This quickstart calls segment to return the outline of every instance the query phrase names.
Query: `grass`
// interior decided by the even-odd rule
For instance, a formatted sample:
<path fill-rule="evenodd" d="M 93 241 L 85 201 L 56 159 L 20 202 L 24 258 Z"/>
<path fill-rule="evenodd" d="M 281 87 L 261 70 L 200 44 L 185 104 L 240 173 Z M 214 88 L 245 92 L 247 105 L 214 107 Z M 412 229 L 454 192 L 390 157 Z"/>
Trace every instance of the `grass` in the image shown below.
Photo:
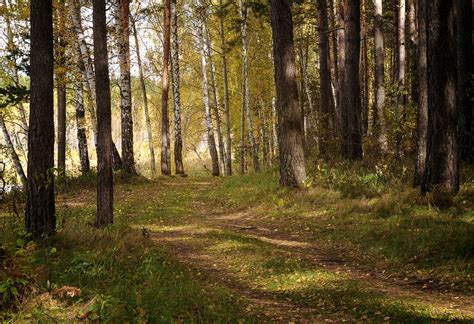
<path fill-rule="evenodd" d="M 305 308 L 318 319 L 391 321 L 400 322 L 429 322 L 433 320 L 473 320 L 464 317 L 462 305 L 450 309 L 437 298 L 444 293 L 472 297 L 474 282 L 474 185 L 470 179 L 465 180 L 461 192 L 450 209 L 439 209 L 409 186 L 406 179 L 399 179 L 381 172 L 375 177 L 371 168 L 360 168 L 358 172 L 344 166 L 320 166 L 320 173 L 312 175 L 305 190 L 279 189 L 276 171 L 224 178 L 159 178 L 155 181 L 116 175 L 115 208 L 115 224 L 104 230 L 97 230 L 90 226 L 95 214 L 95 182 L 88 178 L 58 182 L 58 235 L 37 244 L 20 231 L 22 221 L 0 205 L 0 245 L 0 261 L 4 271 L 0 271 L 0 287 L 15 287 L 17 292 L 0 306 L 0 321 L 67 321 L 83 319 L 117 322 L 248 322 L 284 318 L 291 319 L 291 315 L 275 313 L 276 308 L 247 299 L 250 291 L 260 300 L 272 296 L 271 304 L 290 302 L 303 312 Z M 396 285 L 381 288 L 378 283 L 340 271 L 338 266 L 325 266 L 304 246 L 291 246 L 299 242 L 316 245 L 338 264 L 348 264 L 369 274 L 372 269 L 408 283 L 430 298 L 425 299 L 400 292 Z M 216 217 L 243 215 L 250 228 L 264 228 L 273 235 L 267 237 L 236 228 L 220 226 Z M 80 288 L 80 297 L 58 296 L 57 291 L 63 286 Z M 181 249 L 211 262 L 207 264 L 187 257 L 177 260 Z M 169 238 L 169 242 L 149 238 L 149 234 Z M 348 185 L 353 180 L 358 186 Z"/>

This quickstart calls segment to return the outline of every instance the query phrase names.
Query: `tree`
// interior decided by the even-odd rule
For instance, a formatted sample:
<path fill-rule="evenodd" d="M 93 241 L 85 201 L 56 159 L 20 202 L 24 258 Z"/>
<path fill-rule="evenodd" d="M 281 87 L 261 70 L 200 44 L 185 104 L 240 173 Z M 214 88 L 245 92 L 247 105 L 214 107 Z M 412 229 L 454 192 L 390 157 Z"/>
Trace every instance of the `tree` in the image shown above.
<path fill-rule="evenodd" d="M 151 124 L 146 86 L 141 57 L 140 48 L 136 26 L 135 22 L 136 21 L 132 20 L 132 24 L 135 43 L 136 52 L 137 58 L 137 62 L 139 73 L 140 84 L 143 97 L 145 121 L 146 125 L 150 156 L 150 166 L 152 174 L 152 178 L 156 176 L 156 167 L 155 154 L 153 142 L 153 133 L 151 128 Z"/>
<path fill-rule="evenodd" d="M 362 158 L 361 114 L 360 99 L 359 64 L 360 58 L 360 0 L 344 0 L 345 51 L 344 76 L 344 97 L 342 103 L 342 117 L 344 133 L 343 144 L 343 157 L 353 160 Z"/>
<path fill-rule="evenodd" d="M 171 47 L 171 69 L 173 100 L 174 122 L 174 154 L 176 174 L 181 175 L 185 174 L 183 162 L 183 143 L 181 125 L 181 109 L 180 86 L 180 77 L 179 54 L 178 24 L 178 18 L 176 4 L 176 0 L 171 0 L 171 36 L 172 40 Z"/>
<path fill-rule="evenodd" d="M 30 6 L 31 40 L 30 110 L 28 140 L 28 161 L 27 198 L 25 218 L 25 226 L 27 231 L 38 237 L 44 234 L 54 234 L 56 226 L 54 182 L 53 170 L 54 166 L 54 119 L 53 96 L 54 79 L 53 44 L 53 23 L 52 19 L 53 9 L 51 0 L 31 0 Z"/>
<path fill-rule="evenodd" d="M 245 102 L 248 131 L 249 143 L 251 150 L 254 171 L 259 173 L 260 169 L 258 155 L 257 144 L 254 137 L 253 132 L 253 122 L 251 116 L 251 109 L 250 86 L 250 81 L 248 59 L 248 43 L 247 38 L 248 16 L 248 11 L 247 4 L 243 2 L 245 0 L 240 0 L 241 26 L 242 48 L 242 54 L 243 76 L 245 84 L 245 90 L 243 94 L 243 101 Z"/>
<path fill-rule="evenodd" d="M 375 73 L 374 88 L 375 92 L 374 99 L 374 110 L 373 125 L 379 148 L 380 148 L 382 153 L 386 152 L 387 148 L 386 128 L 385 117 L 385 87 L 384 83 L 385 75 L 385 62 L 384 45 L 383 22 L 383 0 L 374 0 L 375 8 L 374 31 L 375 59 Z"/>
<path fill-rule="evenodd" d="M 130 0 L 118 0 L 117 12 L 116 19 L 118 19 L 117 27 L 118 33 L 118 54 L 120 66 L 120 106 L 121 110 L 122 150 L 122 168 L 124 172 L 131 174 L 136 174 L 134 158 L 133 119 L 132 114 L 132 101 L 131 80 L 130 69 L 131 65 L 130 58 L 130 43 L 129 39 L 130 33 L 130 24 L 129 20 L 130 12 Z"/>
<path fill-rule="evenodd" d="M 207 42 L 205 38 L 205 32 L 206 6 L 204 6 L 200 0 L 197 8 L 198 20 L 197 25 L 199 46 L 201 51 L 201 63 L 202 81 L 202 85 L 204 108 L 204 120 L 206 129 L 209 151 L 212 167 L 211 171 L 213 176 L 220 176 L 219 167 L 219 160 L 215 141 L 210 109 L 209 91 L 207 73 L 207 52 L 208 54 Z"/>
<path fill-rule="evenodd" d="M 221 43 L 221 54 L 223 75 L 224 99 L 225 122 L 226 126 L 226 161 L 225 159 L 226 167 L 225 169 L 228 176 L 232 175 L 232 145 L 231 134 L 230 115 L 229 92 L 228 76 L 227 55 L 227 44 L 225 36 L 224 19 L 225 11 L 222 0 L 219 0 L 219 28 Z"/>
<path fill-rule="evenodd" d="M 418 186 L 422 184 L 422 182 L 426 168 L 427 147 L 428 111 L 428 72 L 427 49 L 428 33 L 427 26 L 427 2 L 423 0 L 418 0 L 418 53 L 417 57 L 418 75 L 418 100 L 417 123 L 416 152 L 416 157 L 414 179 L 413 186 Z"/>
<path fill-rule="evenodd" d="M 431 0 L 427 8 L 427 15 L 425 19 L 428 23 L 427 28 L 428 96 L 428 111 L 427 152 L 425 173 L 423 178 L 422 187 L 423 192 L 431 191 L 455 194 L 459 191 L 459 149 L 457 128 L 459 116 L 458 111 L 456 85 L 457 81 L 456 66 L 456 41 L 456 28 L 455 1 Z"/>
<path fill-rule="evenodd" d="M 109 71 L 107 45 L 107 34 L 106 17 L 105 0 L 93 0 L 93 30 L 94 52 L 94 60 L 96 87 L 97 115 L 98 130 L 97 145 L 98 175 L 97 206 L 97 213 L 95 225 L 98 227 L 103 227 L 113 223 L 113 185 L 112 162 L 111 112 L 111 101 Z"/>
<path fill-rule="evenodd" d="M 58 1 L 56 9 L 56 17 L 57 26 L 56 24 L 57 39 L 55 55 L 56 68 L 57 98 L 57 166 L 60 171 L 65 172 L 66 168 L 66 110 L 67 106 L 66 97 L 66 73 L 67 69 L 66 64 L 65 49 L 66 45 L 65 38 L 65 21 L 66 17 L 64 17 L 65 3 L 62 1 Z"/>
<path fill-rule="evenodd" d="M 0 126 L 6 146 L 7 151 L 10 153 L 12 162 L 17 173 L 20 178 L 23 188 L 26 189 L 27 187 L 27 179 L 25 174 L 19 157 L 16 151 L 9 132 L 8 131 L 3 115 L 0 115 Z"/>
<path fill-rule="evenodd" d="M 170 15 L 171 13 L 170 0 L 165 0 L 164 11 L 164 25 L 163 65 L 162 88 L 162 106 L 161 143 L 161 171 L 162 175 L 171 175 L 170 137 L 168 108 L 169 104 L 169 69 L 170 47 Z"/>
<path fill-rule="evenodd" d="M 334 103 L 332 95 L 331 80 L 330 59 L 328 29 L 327 6 L 327 0 L 318 0 L 317 2 L 319 30 L 319 44 L 320 66 L 320 107 L 321 117 L 320 117 L 322 129 L 320 149 L 322 154 L 326 154 L 328 147 L 328 135 L 330 134 L 332 126 L 332 117 L 334 109 Z M 303 70 L 304 74 L 306 75 L 306 69 Z"/>
<path fill-rule="evenodd" d="M 77 78 L 76 76 L 75 89 L 76 121 L 77 131 L 78 147 L 81 170 L 81 172 L 83 175 L 90 172 L 90 163 L 88 155 L 88 149 L 86 133 L 85 118 L 84 102 L 83 85 L 82 80 L 79 75 Z"/>
<path fill-rule="evenodd" d="M 301 114 L 301 108 L 299 107 L 296 77 L 297 72 L 296 68 L 293 29 L 293 24 L 291 12 L 291 4 L 290 0 L 273 0 L 270 2 L 271 10 L 271 24 L 272 28 L 276 92 L 277 93 L 278 131 L 280 163 L 280 184 L 284 186 L 293 187 L 297 187 L 302 185 L 306 176 L 303 145 L 303 128 Z"/>

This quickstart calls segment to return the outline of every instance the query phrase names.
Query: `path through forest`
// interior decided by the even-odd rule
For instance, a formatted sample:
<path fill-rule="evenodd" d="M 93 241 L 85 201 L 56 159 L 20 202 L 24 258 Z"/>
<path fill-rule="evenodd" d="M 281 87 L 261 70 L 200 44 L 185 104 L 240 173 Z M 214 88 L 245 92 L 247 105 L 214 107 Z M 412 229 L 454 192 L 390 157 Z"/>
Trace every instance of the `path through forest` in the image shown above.
<path fill-rule="evenodd" d="M 354 320 L 378 318 L 387 321 L 394 317 L 426 320 L 440 316 L 459 319 L 474 319 L 474 299 L 471 295 L 428 287 L 424 282 L 414 282 L 396 273 L 389 273 L 345 257 L 344 252 L 322 244 L 315 235 L 304 231 L 295 232 L 281 222 L 269 223 L 252 210 L 252 206 L 245 208 L 229 208 L 218 192 L 220 179 L 196 178 L 174 178 L 126 189 L 119 187 L 116 197 L 119 215 L 127 218 L 132 227 L 139 228 L 157 244 L 168 246 L 171 255 L 189 268 L 193 276 L 209 279 L 211 290 L 213 285 L 225 286 L 248 302 L 248 310 L 265 317 L 280 320 Z"/>

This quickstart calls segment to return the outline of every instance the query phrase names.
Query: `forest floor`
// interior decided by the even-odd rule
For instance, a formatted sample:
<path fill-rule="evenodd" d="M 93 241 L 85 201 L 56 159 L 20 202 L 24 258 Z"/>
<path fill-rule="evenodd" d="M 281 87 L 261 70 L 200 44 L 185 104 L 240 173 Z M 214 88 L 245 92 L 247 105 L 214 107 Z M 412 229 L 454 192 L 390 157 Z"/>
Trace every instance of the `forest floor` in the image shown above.
<path fill-rule="evenodd" d="M 376 321 L 386 322 L 447 320 L 474 321 L 474 198 L 474 187 L 465 186 L 454 207 L 448 210 L 440 210 L 422 203 L 414 190 L 385 194 L 372 198 L 347 198 L 338 191 L 320 187 L 296 191 L 278 188 L 276 174 L 269 172 L 259 175 L 224 178 L 195 177 L 124 181 L 115 187 L 115 224 L 104 232 L 87 225 L 94 216 L 95 191 L 93 186 L 78 186 L 58 196 L 59 231 L 56 238 L 47 242 L 47 248 L 16 241 L 17 253 L 26 260 L 13 270 L 7 269 L 10 274 L 25 266 L 32 268 L 26 278 L 36 285 L 24 289 L 27 293 L 18 306 L 3 313 L 4 318 L 12 320 L 39 319 L 71 320 L 76 319 L 142 320 L 153 322 L 190 320 L 219 322 L 238 321 Z"/>

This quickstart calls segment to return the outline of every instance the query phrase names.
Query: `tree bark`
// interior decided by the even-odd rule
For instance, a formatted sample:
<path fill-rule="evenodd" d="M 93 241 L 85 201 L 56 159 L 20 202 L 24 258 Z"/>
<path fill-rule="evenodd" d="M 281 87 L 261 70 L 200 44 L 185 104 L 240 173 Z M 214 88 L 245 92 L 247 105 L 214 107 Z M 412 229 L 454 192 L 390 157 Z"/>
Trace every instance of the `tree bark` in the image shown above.
<path fill-rule="evenodd" d="M 428 69 L 428 119 L 427 154 L 426 167 L 422 185 L 422 192 L 433 191 L 451 194 L 456 194 L 459 190 L 459 150 L 457 129 L 458 125 L 458 109 L 456 91 L 456 61 L 452 59 L 456 57 L 456 26 L 455 1 L 433 0 L 428 3 L 428 38 L 427 47 Z"/>
<path fill-rule="evenodd" d="M 96 85 L 96 91 L 98 126 L 97 151 L 98 169 L 97 212 L 95 225 L 98 227 L 104 227 L 113 223 L 113 185 L 112 162 L 111 111 L 111 101 L 109 71 L 107 45 L 107 32 L 105 2 L 104 0 L 93 0 L 93 29 L 94 51 L 94 61 Z"/>
<path fill-rule="evenodd" d="M 387 140 L 387 134 L 385 116 L 385 62 L 384 45 L 383 22 L 383 0 L 375 0 L 374 38 L 375 50 L 375 77 L 374 86 L 375 94 L 374 99 L 373 122 L 374 132 L 378 142 L 378 145 L 382 154 L 387 152 L 388 147 Z"/>
<path fill-rule="evenodd" d="M 198 37 L 200 45 L 201 53 L 202 84 L 204 108 L 204 120 L 206 128 L 207 134 L 208 144 L 212 167 L 212 172 L 211 170 L 213 176 L 220 176 L 219 167 L 219 160 L 215 142 L 213 126 L 211 116 L 209 94 L 208 82 L 207 73 L 207 55 L 208 51 L 207 44 L 205 37 L 205 21 L 206 17 L 205 8 L 200 1 L 199 4 L 199 16 L 200 14 L 198 25 Z"/>
<path fill-rule="evenodd" d="M 362 117 L 362 122 L 361 126 L 362 128 L 362 136 L 366 136 L 369 130 L 369 104 L 370 96 L 369 91 L 370 83 L 368 63 L 368 45 L 367 39 L 368 35 L 367 30 L 366 11 L 366 7 L 365 0 L 362 0 L 362 8 L 361 6 L 362 14 L 362 60 L 363 64 L 361 73 L 363 81 L 363 94 Z"/>
<path fill-rule="evenodd" d="M 232 147 L 231 134 L 230 115 L 229 92 L 228 78 L 227 55 L 227 45 L 225 36 L 224 19 L 224 12 L 223 1 L 219 0 L 219 23 L 221 46 L 221 53 L 223 76 L 224 98 L 225 123 L 226 125 L 226 157 L 225 161 L 226 165 L 225 169 L 227 177 L 228 176 L 232 175 Z"/>
<path fill-rule="evenodd" d="M 82 78 L 79 75 L 76 77 L 75 88 L 76 121 L 77 129 L 78 148 L 80 161 L 81 174 L 84 175 L 90 172 L 90 163 L 88 153 L 88 148 L 87 141 L 85 120 L 84 99 Z"/>
<path fill-rule="evenodd" d="M 462 116 L 461 133 L 461 155 L 464 160 L 470 162 L 474 162 L 474 123 L 472 99 L 469 98 L 469 91 L 472 73 L 472 12 L 471 1 L 467 0 L 456 0 L 457 9 L 457 49 L 458 93 L 458 98 L 459 112 Z"/>
<path fill-rule="evenodd" d="M 245 132 L 245 106 L 246 108 L 245 101 L 245 78 L 244 67 L 242 63 L 242 73 L 241 96 L 241 116 L 240 114 L 241 120 L 241 125 L 240 152 L 240 173 L 241 175 L 245 174 L 246 168 L 245 158 L 246 153 Z"/>
<path fill-rule="evenodd" d="M 427 27 L 428 21 L 427 12 L 428 14 L 427 1 L 425 0 L 418 0 L 418 54 L 417 58 L 418 72 L 418 104 L 417 121 L 416 158 L 414 179 L 413 183 L 415 187 L 421 185 L 426 168 L 427 148 L 428 112 L 428 71 L 427 50 L 428 32 Z"/>
<path fill-rule="evenodd" d="M 271 21 L 273 36 L 274 64 L 275 68 L 275 79 L 277 98 L 278 121 L 279 133 L 280 171 L 280 184 L 284 186 L 295 187 L 302 186 L 306 176 L 303 143 L 303 128 L 301 114 L 301 110 L 298 103 L 298 95 L 296 79 L 297 69 L 296 71 L 293 29 L 293 25 L 290 0 L 273 0 L 270 2 L 271 8 Z"/>
<path fill-rule="evenodd" d="M 169 176 L 171 175 L 170 137 L 169 124 L 169 69 L 170 47 L 170 15 L 171 13 L 170 0 L 165 0 L 164 7 L 164 30 L 163 65 L 162 88 L 162 118 L 161 133 L 162 137 L 161 146 L 161 171 L 162 175 Z"/>
<path fill-rule="evenodd" d="M 406 46 L 405 42 L 406 18 L 406 0 L 399 0 L 398 7 L 398 16 L 397 43 L 398 47 L 397 54 L 397 61 L 398 65 L 397 70 L 397 85 L 399 93 L 397 97 L 397 117 L 401 123 L 400 117 L 400 113 L 402 112 L 405 101 L 406 96 L 404 95 L 405 89 L 405 82 L 406 60 Z"/>
<path fill-rule="evenodd" d="M 327 0 L 317 0 L 318 20 L 319 49 L 320 67 L 320 109 L 321 113 L 320 117 L 321 125 L 320 131 L 321 135 L 320 144 L 320 151 L 324 156 L 328 151 L 328 141 L 329 137 L 332 132 L 332 127 L 333 123 L 332 120 L 334 108 L 333 106 L 334 102 L 332 97 L 331 80 L 330 59 L 330 55 L 328 31 L 327 4 Z"/>
<path fill-rule="evenodd" d="M 171 63 L 172 67 L 171 71 L 172 81 L 174 121 L 174 154 L 176 174 L 181 175 L 185 174 L 183 162 L 183 156 L 182 152 L 183 148 L 183 144 L 181 128 L 181 109 L 180 86 L 179 48 L 178 31 L 178 18 L 176 6 L 176 0 L 171 0 L 171 35 L 172 39 L 171 56 Z"/>
<path fill-rule="evenodd" d="M 58 123 L 58 135 L 57 133 L 58 138 L 57 149 L 58 149 L 57 164 L 58 169 L 65 173 L 66 169 L 66 105 L 66 87 L 60 80 L 57 88 L 57 99 L 58 113 L 57 117 Z"/>
<path fill-rule="evenodd" d="M 13 165 L 19 177 L 23 187 L 26 191 L 27 185 L 27 179 L 19 157 L 16 151 L 9 132 L 8 131 L 4 118 L 0 114 L 0 128 L 3 134 L 4 142 L 5 140 L 5 145 L 7 150 L 10 154 Z"/>
<path fill-rule="evenodd" d="M 94 143 L 97 145 L 98 140 L 97 119 L 95 108 L 96 102 L 96 92 L 95 94 L 96 84 L 94 66 L 91 57 L 89 48 L 85 40 L 84 34 L 82 26 L 79 0 L 69 0 L 69 3 L 71 20 L 74 26 L 74 31 L 78 42 L 82 60 L 84 65 L 84 74 L 86 82 L 86 91 L 90 94 L 92 101 L 88 106 L 88 108 L 91 120 L 91 125 L 94 137 Z M 118 170 L 122 168 L 122 161 L 114 142 L 112 140 L 112 161 L 114 170 Z"/>
<path fill-rule="evenodd" d="M 253 130 L 253 122 L 251 116 L 251 109 L 250 86 L 250 81 L 248 59 L 248 42 L 247 38 L 248 18 L 248 10 L 246 6 L 243 2 L 245 0 L 240 0 L 240 9 L 242 22 L 241 25 L 242 47 L 242 62 L 244 69 L 245 92 L 244 95 L 245 97 L 246 115 L 248 130 L 249 143 L 251 150 L 253 164 L 253 168 L 255 172 L 259 172 L 260 168 L 258 155 L 257 144 L 254 137 Z"/>
<path fill-rule="evenodd" d="M 345 97 L 345 54 L 346 50 L 345 39 L 345 30 L 344 15 L 345 17 L 344 9 L 344 0 L 338 0 L 338 24 L 339 28 L 337 32 L 338 40 L 338 52 L 339 54 L 337 58 L 338 62 L 338 96 L 339 108 L 337 112 L 337 117 L 339 128 L 339 134 L 341 145 L 344 141 L 346 132 L 345 128 L 347 127 L 343 118 L 343 109 Z"/>
<path fill-rule="evenodd" d="M 416 12 L 416 8 L 415 4 L 416 0 L 408 0 L 408 13 L 409 27 L 410 41 L 409 54 L 410 60 L 411 92 L 411 100 L 414 104 L 418 104 L 418 89 L 417 58 L 417 50 L 418 42 L 417 31 Z"/>
<path fill-rule="evenodd" d="M 151 124 L 146 86 L 141 58 L 140 47 L 136 28 L 135 21 L 132 20 L 132 25 L 135 43 L 137 59 L 137 63 L 139 71 L 140 84 L 143 97 L 144 107 L 145 122 L 146 124 L 148 141 L 150 156 L 150 166 L 152 177 L 156 177 L 156 167 L 155 154 L 153 142 L 153 134 Z"/>
<path fill-rule="evenodd" d="M 60 1 L 55 8 L 56 14 L 56 21 L 57 42 L 55 52 L 56 73 L 57 93 L 57 167 L 61 172 L 65 173 L 66 169 L 66 110 L 67 106 L 66 99 L 66 62 L 65 51 L 66 47 L 65 36 L 65 17 L 63 17 L 63 12 L 65 9 L 65 3 Z"/>
<path fill-rule="evenodd" d="M 352 160 L 361 159 L 362 157 L 361 117 L 360 92 L 359 72 L 360 54 L 360 0 L 345 0 L 345 6 L 344 18 L 345 28 L 345 59 L 344 80 L 345 84 L 344 89 L 344 100 L 342 101 L 343 123 L 346 130 L 343 145 L 343 153 L 345 158 Z"/>
<path fill-rule="evenodd" d="M 39 237 L 44 234 L 54 234 L 56 226 L 54 181 L 54 105 L 53 101 L 54 76 L 52 4 L 52 0 L 32 0 L 30 4 L 31 39 L 30 84 L 30 107 L 28 141 L 28 161 L 27 200 L 25 218 L 25 227 L 27 231 L 32 233 L 34 237 Z"/>
<path fill-rule="evenodd" d="M 130 43 L 129 39 L 130 33 L 130 25 L 129 21 L 130 11 L 130 0 L 117 0 L 117 12 L 116 16 L 117 22 L 118 53 L 120 69 L 120 97 L 121 119 L 122 143 L 121 147 L 122 153 L 122 168 L 124 172 L 131 174 L 136 174 L 134 156 L 133 122 L 132 111 L 131 73 L 130 70 L 131 66 L 130 55 Z"/>
<path fill-rule="evenodd" d="M 329 0 L 329 9 L 330 13 L 329 17 L 332 31 L 330 41 L 331 39 L 332 55 L 333 55 L 332 59 L 334 79 L 334 111 L 335 125 L 336 129 L 339 127 L 338 112 L 340 110 L 339 95 L 338 96 L 339 88 L 339 73 L 338 58 L 337 25 L 335 14 L 334 3 L 335 0 Z"/>
<path fill-rule="evenodd" d="M 212 108 L 213 108 L 216 124 L 216 132 L 218 143 L 218 148 L 219 158 L 222 165 L 222 171 L 225 175 L 226 165 L 226 156 L 222 132 L 222 126 L 220 114 L 220 103 L 217 85 L 215 67 L 213 61 L 213 56 L 212 43 L 210 37 L 208 27 L 206 22 L 204 28 L 208 51 L 208 60 L 210 68 L 211 84 L 211 90 L 213 102 Z"/>

